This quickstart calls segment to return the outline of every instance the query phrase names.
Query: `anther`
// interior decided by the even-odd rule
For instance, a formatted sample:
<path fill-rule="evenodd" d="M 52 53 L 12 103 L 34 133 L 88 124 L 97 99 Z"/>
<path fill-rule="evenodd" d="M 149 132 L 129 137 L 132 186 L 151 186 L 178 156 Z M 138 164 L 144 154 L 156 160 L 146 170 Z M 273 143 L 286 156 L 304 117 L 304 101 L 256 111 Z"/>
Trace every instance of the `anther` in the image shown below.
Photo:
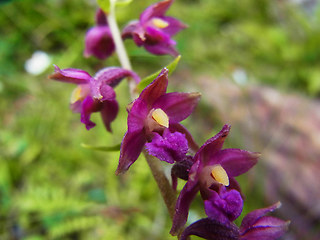
<path fill-rule="evenodd" d="M 211 172 L 212 177 L 218 182 L 224 185 L 225 186 L 229 186 L 229 178 L 224 168 L 219 164 L 215 165 L 214 165 Z"/>
<path fill-rule="evenodd" d="M 154 120 L 160 125 L 167 128 L 169 127 L 169 119 L 167 115 L 162 109 L 158 108 L 154 110 L 153 109 L 152 116 L 153 120 Z"/>

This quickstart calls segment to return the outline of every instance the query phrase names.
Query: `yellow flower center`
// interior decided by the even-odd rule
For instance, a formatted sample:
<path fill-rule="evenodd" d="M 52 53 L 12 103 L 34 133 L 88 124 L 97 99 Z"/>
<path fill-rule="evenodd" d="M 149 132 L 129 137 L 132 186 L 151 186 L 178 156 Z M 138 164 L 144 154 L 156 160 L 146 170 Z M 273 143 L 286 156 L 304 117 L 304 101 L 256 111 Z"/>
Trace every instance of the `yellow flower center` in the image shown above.
<path fill-rule="evenodd" d="M 77 86 L 73 91 L 71 97 L 71 104 L 72 104 L 80 100 L 83 100 L 84 98 L 83 92 L 81 86 Z"/>
<path fill-rule="evenodd" d="M 152 116 L 153 120 L 154 120 L 160 125 L 167 128 L 169 127 L 169 119 L 167 115 L 162 109 L 158 108 L 156 109 L 152 112 Z"/>
<path fill-rule="evenodd" d="M 219 164 L 215 165 L 214 165 L 211 172 L 212 177 L 218 182 L 224 185 L 225 186 L 229 186 L 229 178 L 224 168 Z"/>
<path fill-rule="evenodd" d="M 158 28 L 163 29 L 161 28 L 165 28 L 169 26 L 169 23 L 159 18 L 154 18 L 153 17 L 152 22 L 154 25 L 155 26 Z"/>

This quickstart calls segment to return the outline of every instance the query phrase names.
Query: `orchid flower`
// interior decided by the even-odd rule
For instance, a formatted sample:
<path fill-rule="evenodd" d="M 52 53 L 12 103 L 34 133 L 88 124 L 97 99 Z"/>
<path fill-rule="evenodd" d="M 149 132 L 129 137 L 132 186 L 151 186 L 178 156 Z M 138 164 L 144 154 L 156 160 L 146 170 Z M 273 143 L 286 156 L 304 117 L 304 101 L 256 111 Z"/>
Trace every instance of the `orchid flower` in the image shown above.
<path fill-rule="evenodd" d="M 115 50 L 115 46 L 110 29 L 108 25 L 106 16 L 104 12 L 100 9 L 99 9 L 96 14 L 96 26 L 95 26 L 88 30 L 86 34 L 85 41 L 85 45 L 84 56 L 87 57 L 94 56 L 99 59 L 103 60 L 110 56 Z"/>
<path fill-rule="evenodd" d="M 200 220 L 192 224 L 185 229 L 181 235 L 180 240 L 186 240 L 191 235 L 195 235 L 208 240 L 217 240 L 215 239 L 224 240 L 275 240 L 282 236 L 288 229 L 290 221 L 284 221 L 278 218 L 270 216 L 264 216 L 273 211 L 281 206 L 280 202 L 266 208 L 254 210 L 245 216 L 242 221 L 240 228 L 239 228 L 231 221 L 222 222 L 219 220 L 217 220 L 216 211 L 211 212 L 207 207 L 206 212 L 209 217 Z"/>
<path fill-rule="evenodd" d="M 170 38 L 183 29 L 187 27 L 187 26 L 178 20 L 172 17 L 165 16 L 166 12 L 173 2 L 173 0 L 164 0 L 148 7 L 140 16 L 139 20 L 133 21 L 128 24 L 124 29 L 122 34 L 123 38 L 133 38 L 134 42 L 139 46 L 143 46 L 148 51 L 153 54 L 160 55 L 169 54 L 175 56 L 179 55 L 175 48 L 176 42 Z"/>
<path fill-rule="evenodd" d="M 148 146 L 149 151 L 162 160 L 170 162 L 177 155 L 180 161 L 184 154 L 177 154 L 173 152 L 177 150 L 185 151 L 184 137 L 188 140 L 190 146 L 196 145 L 193 140 L 191 135 L 179 122 L 187 118 L 192 112 L 196 106 L 200 98 L 200 93 L 166 93 L 168 82 L 168 69 L 164 68 L 155 80 L 144 89 L 136 100 L 128 106 L 128 129 L 123 139 L 120 151 L 120 156 L 119 163 L 116 174 L 124 173 L 137 159 L 146 143 L 155 139 L 153 143 Z M 160 141 L 178 141 L 182 143 L 175 146 L 169 147 L 168 144 L 161 144 Z"/>
<path fill-rule="evenodd" d="M 78 84 L 72 93 L 70 106 L 73 112 L 81 113 L 81 122 L 84 123 L 87 129 L 88 130 L 97 125 L 91 121 L 90 117 L 93 112 L 100 112 L 102 119 L 107 130 L 111 133 L 111 122 L 116 118 L 118 111 L 118 104 L 115 98 L 116 95 L 113 89 L 124 77 L 132 77 L 137 82 L 141 81 L 138 75 L 131 71 L 116 67 L 105 68 L 101 70 L 93 77 L 90 74 L 83 70 L 70 68 L 61 70 L 58 66 L 55 66 L 55 73 L 49 76 L 50 79 L 74 84 Z"/>
<path fill-rule="evenodd" d="M 221 149 L 226 138 L 230 130 L 230 125 L 225 125 L 219 133 L 215 136 L 206 141 L 204 145 L 197 152 L 194 157 L 194 162 L 189 172 L 188 181 L 180 193 L 176 205 L 176 209 L 173 221 L 173 225 L 170 232 L 174 235 L 178 233 L 179 230 L 187 221 L 189 206 L 199 190 L 204 200 L 210 199 L 212 195 L 212 190 L 217 191 L 223 186 L 240 191 L 239 185 L 238 184 L 234 177 L 238 176 L 246 172 L 257 163 L 257 160 L 260 154 L 258 153 L 251 152 L 238 149 Z"/>

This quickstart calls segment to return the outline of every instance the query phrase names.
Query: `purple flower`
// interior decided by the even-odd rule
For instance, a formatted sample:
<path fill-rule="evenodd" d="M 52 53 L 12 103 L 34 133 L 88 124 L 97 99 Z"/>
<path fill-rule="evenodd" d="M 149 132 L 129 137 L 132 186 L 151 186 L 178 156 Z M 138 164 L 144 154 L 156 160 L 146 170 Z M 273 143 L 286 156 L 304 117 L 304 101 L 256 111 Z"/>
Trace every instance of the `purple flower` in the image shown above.
<path fill-rule="evenodd" d="M 90 119 L 91 114 L 94 112 L 100 112 L 103 121 L 108 131 L 111 131 L 110 123 L 116 118 L 118 111 L 118 104 L 115 98 L 116 95 L 113 89 L 124 77 L 132 77 L 137 83 L 141 80 L 134 72 L 120 68 L 114 67 L 105 68 L 101 70 L 93 77 L 85 71 L 78 69 L 74 69 L 70 68 L 61 70 L 58 66 L 55 66 L 55 73 L 54 73 L 48 77 L 51 79 L 79 85 L 74 90 L 71 97 L 71 108 L 74 112 L 81 113 L 81 122 L 85 124 L 88 131 L 89 130 L 96 125 Z"/>
<path fill-rule="evenodd" d="M 230 130 L 230 125 L 225 125 L 219 133 L 215 136 L 206 141 L 206 142 L 197 152 L 194 157 L 194 163 L 190 170 L 187 183 L 182 190 L 178 198 L 176 205 L 176 212 L 173 221 L 173 225 L 170 233 L 174 235 L 178 233 L 179 229 L 185 224 L 187 220 L 189 207 L 193 199 L 199 190 L 204 201 L 212 197 L 213 190 L 219 192 L 219 189 L 223 186 L 240 191 L 239 185 L 238 184 L 234 177 L 238 176 L 246 172 L 255 165 L 260 154 L 238 149 L 221 149 L 225 140 Z"/>
<path fill-rule="evenodd" d="M 97 58 L 102 60 L 107 58 L 108 57 L 113 53 L 115 49 L 115 45 L 113 41 L 112 35 L 109 28 L 107 23 L 107 19 L 105 13 L 100 9 L 99 9 L 96 14 L 96 26 L 95 26 L 88 30 L 86 34 L 85 41 L 85 45 L 84 56 L 87 57 L 94 56 Z"/>
<path fill-rule="evenodd" d="M 195 146 L 191 135 L 179 122 L 187 118 L 195 108 L 200 98 L 200 93 L 166 93 L 168 82 L 168 71 L 165 67 L 156 79 L 144 89 L 138 98 L 132 103 L 128 109 L 129 112 L 127 121 L 128 129 L 123 139 L 120 151 L 120 156 L 119 163 L 116 174 L 124 173 L 137 159 L 146 143 L 155 139 L 153 143 L 148 146 L 149 151 L 166 161 L 171 162 L 174 157 L 180 157 L 176 150 L 162 142 L 161 137 L 172 142 L 175 139 L 180 139 L 185 137 L 188 141 L 190 147 Z M 184 144 L 177 144 L 175 148 L 184 149 Z M 185 136 L 175 133 L 176 131 L 183 133 Z M 164 131 L 168 129 L 171 131 Z"/>
<path fill-rule="evenodd" d="M 290 221 L 284 221 L 280 219 L 274 217 L 268 216 L 264 216 L 268 213 L 280 207 L 280 202 L 269 207 L 261 209 L 255 210 L 245 216 L 239 229 L 232 221 L 222 222 L 216 219 L 216 215 L 212 215 L 213 212 L 206 218 L 200 220 L 192 224 L 185 229 L 181 235 L 180 240 L 186 240 L 191 235 L 195 235 L 203 238 L 209 240 L 275 240 L 282 236 L 288 229 Z"/>
<path fill-rule="evenodd" d="M 208 217 L 215 219 L 222 223 L 225 223 L 236 220 L 241 214 L 243 206 L 243 201 L 240 193 L 236 190 L 232 189 L 227 191 L 224 186 L 219 189 L 219 193 L 213 190 L 209 199 L 204 201 L 205 211 Z"/>
<path fill-rule="evenodd" d="M 176 42 L 170 38 L 183 29 L 187 27 L 187 26 L 178 20 L 172 17 L 164 16 L 166 12 L 173 2 L 173 0 L 164 0 L 148 7 L 140 16 L 140 20 L 130 22 L 124 29 L 122 34 L 124 38 L 133 38 L 134 42 L 139 46 L 144 46 L 146 50 L 153 54 L 160 55 L 169 54 L 175 56 L 179 55 L 175 48 Z"/>
<path fill-rule="evenodd" d="M 185 157 L 188 151 L 188 142 L 183 133 L 177 132 L 171 133 L 169 129 L 168 128 L 163 131 L 162 137 L 159 133 L 155 132 L 152 140 L 150 143 L 146 143 L 146 148 L 149 154 L 156 157 L 161 160 L 172 164 L 176 161 L 182 161 Z"/>
<path fill-rule="evenodd" d="M 290 221 L 284 221 L 280 219 L 270 216 L 264 216 L 268 213 L 273 211 L 281 206 L 280 202 L 277 203 L 266 208 L 260 209 L 255 210 L 246 215 L 243 219 L 240 228 L 240 240 L 274 240 L 282 236 L 288 229 Z"/>

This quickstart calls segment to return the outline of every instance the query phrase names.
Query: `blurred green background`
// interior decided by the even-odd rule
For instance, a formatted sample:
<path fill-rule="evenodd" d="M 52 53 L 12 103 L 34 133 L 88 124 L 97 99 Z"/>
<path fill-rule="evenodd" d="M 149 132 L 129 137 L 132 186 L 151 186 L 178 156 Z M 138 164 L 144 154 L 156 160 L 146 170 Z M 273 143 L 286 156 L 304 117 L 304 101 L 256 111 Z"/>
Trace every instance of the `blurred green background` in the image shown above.
<path fill-rule="evenodd" d="M 70 95 L 74 86 L 48 80 L 47 75 L 53 71 L 52 63 L 62 68 L 80 68 L 92 74 L 104 66 L 119 65 L 116 55 L 102 62 L 93 58 L 83 59 L 84 37 L 87 30 L 94 25 L 94 17 L 97 6 L 95 0 L 6 0 L 0 4 L 0 176 L 0 239 L 22 239 L 31 240 L 54 239 L 176 239 L 168 235 L 171 223 L 160 195 L 146 163 L 142 157 L 135 163 L 127 174 L 119 177 L 114 176 L 119 153 L 96 152 L 81 147 L 81 143 L 98 146 L 112 146 L 120 143 L 126 129 L 126 106 L 129 102 L 126 83 L 122 82 L 116 91 L 121 108 L 117 121 L 112 124 L 113 134 L 107 133 L 97 113 L 92 116 L 97 126 L 88 132 L 80 122 L 78 115 L 72 114 L 68 107 Z M 283 93 L 298 94 L 309 101 L 318 101 L 320 94 L 320 6 L 312 1 L 308 4 L 293 4 L 288 1 L 252 0 L 176 0 L 168 14 L 184 21 L 190 27 L 175 37 L 182 60 L 172 79 L 172 85 L 179 89 L 202 91 L 203 85 L 197 83 L 197 76 L 213 76 L 209 81 L 215 89 L 216 79 L 235 79 L 243 90 L 248 86 L 262 85 L 271 87 Z M 220 112 L 207 102 L 201 103 L 193 117 L 185 123 L 201 144 L 222 126 L 223 117 L 216 115 Z M 154 57 L 128 40 L 125 43 L 135 71 L 143 77 L 163 67 L 173 59 L 169 56 Z M 265 199 L 265 180 L 253 178 L 249 175 L 240 178 L 247 198 L 244 213 L 271 203 Z M 123 26 L 130 20 L 138 18 L 140 12 L 155 1 L 134 0 L 129 7 L 117 9 L 119 25 Z M 25 71 L 25 63 L 37 51 L 43 51 L 49 56 L 51 64 L 45 71 L 34 75 Z M 283 239 L 319 239 L 319 215 L 313 217 L 307 233 L 293 228 Z M 190 222 L 204 216 L 201 200 L 197 199 L 190 214 Z M 234 125 L 236 135 L 227 142 L 226 146 L 248 148 Z M 268 175 L 261 166 L 256 172 Z M 228 87 L 222 91 L 232 93 Z M 242 77 L 235 77 L 239 72 Z M 283 219 L 289 218 L 282 214 Z"/>

